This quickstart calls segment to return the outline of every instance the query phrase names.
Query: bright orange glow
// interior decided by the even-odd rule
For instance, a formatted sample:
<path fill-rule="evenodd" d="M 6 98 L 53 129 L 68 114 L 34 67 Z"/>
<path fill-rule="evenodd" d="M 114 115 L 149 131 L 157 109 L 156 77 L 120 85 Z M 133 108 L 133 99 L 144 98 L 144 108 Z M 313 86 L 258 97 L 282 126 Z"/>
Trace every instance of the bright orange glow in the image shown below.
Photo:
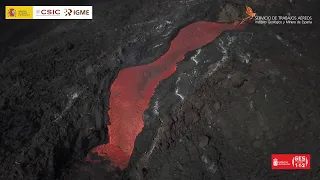
<path fill-rule="evenodd" d="M 245 6 L 246 10 L 246 14 L 249 16 L 245 18 L 240 22 L 239 26 L 240 25 L 243 23 L 252 19 L 256 16 L 256 13 L 253 12 L 252 8 L 248 7 L 250 6 Z"/>
<path fill-rule="evenodd" d="M 160 81 L 169 77 L 176 71 L 176 64 L 184 59 L 184 56 L 187 52 L 195 50 L 211 42 L 225 30 L 231 30 L 242 26 L 237 26 L 238 22 L 231 24 L 223 24 L 208 22 L 196 22 L 180 30 L 178 34 L 172 41 L 169 50 L 161 57 L 152 63 L 140 66 L 127 68 L 120 71 L 117 77 L 113 83 L 110 90 L 110 109 L 108 113 L 111 125 L 108 126 L 108 130 L 110 139 L 110 144 L 101 145 L 93 149 L 92 152 L 96 152 L 99 156 L 103 156 L 111 161 L 113 166 L 117 166 L 123 169 L 127 166 L 134 147 L 134 143 L 137 135 L 141 132 L 144 126 L 142 116 L 148 105 L 156 87 Z"/>

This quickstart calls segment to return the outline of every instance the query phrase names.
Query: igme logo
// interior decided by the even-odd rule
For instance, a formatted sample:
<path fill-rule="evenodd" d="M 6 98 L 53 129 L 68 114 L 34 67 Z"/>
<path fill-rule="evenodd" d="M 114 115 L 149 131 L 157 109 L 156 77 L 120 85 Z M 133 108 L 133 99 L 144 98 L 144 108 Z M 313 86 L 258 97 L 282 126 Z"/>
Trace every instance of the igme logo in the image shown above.
<path fill-rule="evenodd" d="M 65 9 L 65 16 L 79 15 L 88 16 L 90 14 L 89 10 L 79 10 Z"/>
<path fill-rule="evenodd" d="M 65 16 L 71 16 L 72 12 L 72 9 L 65 9 Z"/>

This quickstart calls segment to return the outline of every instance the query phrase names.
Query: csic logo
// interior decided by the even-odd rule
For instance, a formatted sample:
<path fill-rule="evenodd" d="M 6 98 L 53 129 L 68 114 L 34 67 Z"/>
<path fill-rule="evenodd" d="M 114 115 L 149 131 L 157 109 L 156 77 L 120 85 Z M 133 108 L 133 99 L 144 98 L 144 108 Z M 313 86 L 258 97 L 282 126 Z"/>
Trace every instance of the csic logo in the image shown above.
<path fill-rule="evenodd" d="M 16 15 L 16 10 L 12 8 L 8 10 L 8 16 L 11 17 L 15 17 Z"/>
<path fill-rule="evenodd" d="M 61 13 L 60 14 L 60 9 L 43 9 L 39 10 L 36 10 L 37 14 L 44 15 L 60 15 Z"/>
<path fill-rule="evenodd" d="M 89 13 L 90 15 L 89 10 L 77 10 L 69 9 L 65 9 L 65 16 L 78 15 L 87 15 L 88 17 Z"/>

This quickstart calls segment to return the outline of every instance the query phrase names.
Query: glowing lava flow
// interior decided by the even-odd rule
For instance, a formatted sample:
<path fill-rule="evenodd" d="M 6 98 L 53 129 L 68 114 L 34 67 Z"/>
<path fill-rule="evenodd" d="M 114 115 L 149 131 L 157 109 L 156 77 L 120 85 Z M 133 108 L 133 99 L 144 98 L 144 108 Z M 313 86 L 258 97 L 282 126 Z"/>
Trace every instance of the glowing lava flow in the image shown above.
<path fill-rule="evenodd" d="M 140 66 L 127 68 L 120 71 L 117 77 L 113 83 L 110 90 L 110 98 L 109 102 L 110 108 L 108 112 L 110 121 L 110 125 L 108 125 L 108 129 L 110 141 L 108 144 L 101 145 L 93 149 L 91 152 L 96 152 L 100 156 L 104 157 L 112 162 L 112 165 L 123 169 L 127 167 L 131 154 L 133 150 L 136 137 L 142 130 L 144 123 L 142 119 L 142 115 L 147 108 L 151 97 L 153 96 L 154 90 L 160 81 L 167 78 L 175 72 L 177 63 L 184 59 L 184 56 L 187 52 L 195 50 L 211 42 L 225 30 L 230 30 L 239 28 L 241 26 L 237 26 L 238 22 L 231 24 L 223 24 L 208 22 L 196 22 L 181 29 L 177 36 L 172 41 L 169 50 L 161 57 L 152 63 Z"/>

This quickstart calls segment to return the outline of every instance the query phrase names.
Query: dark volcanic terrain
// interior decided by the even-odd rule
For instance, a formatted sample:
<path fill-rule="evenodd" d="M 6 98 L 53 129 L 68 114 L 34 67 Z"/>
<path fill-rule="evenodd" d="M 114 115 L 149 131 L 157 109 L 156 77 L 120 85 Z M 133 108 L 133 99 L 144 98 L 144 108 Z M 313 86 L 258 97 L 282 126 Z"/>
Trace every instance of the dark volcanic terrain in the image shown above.
<path fill-rule="evenodd" d="M 318 43 L 320 39 L 319 4 L 316 0 L 304 1 L 292 1 L 258 0 L 244 1 L 260 15 L 313 15 L 313 25 L 281 25 L 265 26 L 248 23 L 244 30 L 224 32 L 214 41 L 186 55 L 184 60 L 178 64 L 176 73 L 160 82 L 143 117 L 145 127 L 137 137 L 129 166 L 123 171 L 114 167 L 110 168 L 110 162 L 106 160 L 99 163 L 86 162 L 86 155 L 93 148 L 108 141 L 108 131 L 106 126 L 109 122 L 108 111 L 110 86 L 121 69 L 153 62 L 167 51 L 171 41 L 184 26 L 196 21 L 230 22 L 243 19 L 244 2 L 235 0 L 163 1 L 129 0 L 117 1 L 94 2 L 94 20 L 2 22 L 1 38 L 0 61 L 0 180 L 73 179 L 114 179 L 201 180 L 205 179 L 222 180 L 251 180 L 288 179 L 315 180 L 320 179 L 320 103 L 319 92 L 320 56 Z M 311 153 L 311 171 L 271 171 L 270 156 L 274 153 Z"/>

